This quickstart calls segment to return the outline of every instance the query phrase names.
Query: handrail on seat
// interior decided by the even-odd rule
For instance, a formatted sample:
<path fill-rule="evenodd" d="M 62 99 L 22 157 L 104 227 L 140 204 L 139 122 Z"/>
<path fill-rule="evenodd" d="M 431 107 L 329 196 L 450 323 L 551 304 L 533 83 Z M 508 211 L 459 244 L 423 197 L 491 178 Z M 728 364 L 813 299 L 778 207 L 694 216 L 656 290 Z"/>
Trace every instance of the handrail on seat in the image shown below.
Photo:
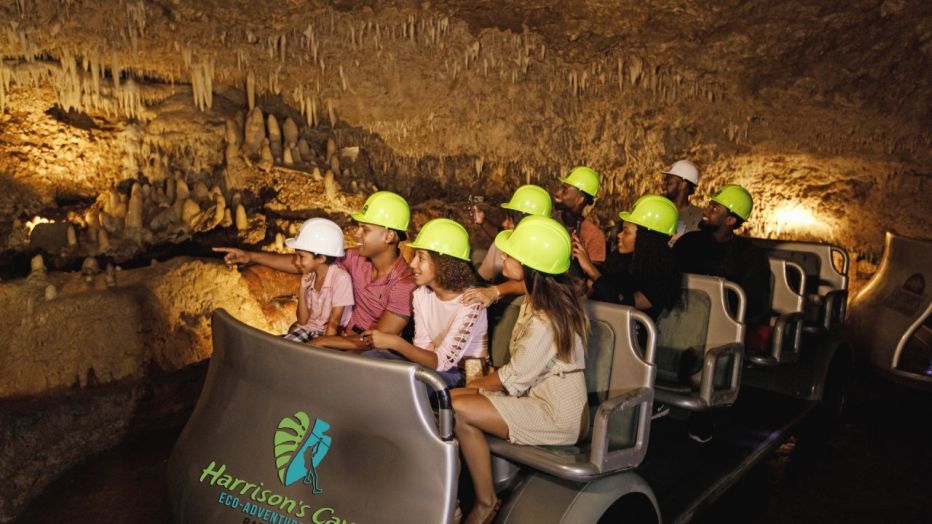
<path fill-rule="evenodd" d="M 769 366 L 798 361 L 804 323 L 805 292 L 807 284 L 807 276 L 801 264 L 781 258 L 768 257 L 773 284 L 772 287 L 771 304 L 772 331 L 769 342 L 769 354 L 756 354 L 752 352 L 747 355 L 747 360 L 753 364 Z M 789 272 L 796 273 L 796 287 L 790 284 Z"/>
<path fill-rule="evenodd" d="M 700 294 L 709 298 L 709 307 L 706 332 L 702 347 L 702 362 L 700 370 L 692 377 L 692 387 L 681 387 L 665 384 L 657 384 L 656 397 L 663 402 L 690 411 L 699 411 L 730 406 L 737 398 L 740 387 L 740 380 L 743 364 L 745 327 L 743 323 L 747 302 L 745 293 L 737 284 L 718 277 L 692 274 L 684 274 L 684 292 Z M 725 385 L 716 384 L 717 376 L 723 371 L 727 373 Z M 682 312 L 687 315 L 698 311 L 687 303 Z M 676 325 L 664 326 L 666 317 L 661 317 L 660 329 L 677 329 Z M 673 351 L 689 352 L 692 348 L 672 348 Z M 729 292 L 736 298 L 736 304 L 730 305 Z"/>
<path fill-rule="evenodd" d="M 770 257 L 790 260 L 798 263 L 804 268 L 809 281 L 807 288 L 803 293 L 807 306 L 804 310 L 807 320 L 827 330 L 834 330 L 840 328 L 844 321 L 847 308 L 847 300 L 849 257 L 845 250 L 835 245 L 813 242 L 792 241 L 752 238 L 754 244 L 768 251 Z M 840 268 L 836 267 L 835 258 L 840 262 Z"/>

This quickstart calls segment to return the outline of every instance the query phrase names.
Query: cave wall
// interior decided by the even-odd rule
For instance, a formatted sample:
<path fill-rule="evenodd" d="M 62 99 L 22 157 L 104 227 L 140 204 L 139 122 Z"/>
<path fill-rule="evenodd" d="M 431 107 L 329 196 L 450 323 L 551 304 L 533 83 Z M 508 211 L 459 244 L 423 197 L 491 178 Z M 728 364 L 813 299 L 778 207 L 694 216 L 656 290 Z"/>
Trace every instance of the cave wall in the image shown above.
<path fill-rule="evenodd" d="M 659 171 L 680 157 L 698 162 L 704 175 L 697 196 L 700 206 L 717 186 L 731 181 L 746 185 L 756 197 L 756 208 L 746 229 L 753 235 L 839 243 L 854 257 L 852 290 L 873 273 L 881 253 L 884 229 L 927 238 L 930 143 L 929 57 L 932 50 L 932 7 L 925 2 L 903 0 L 774 4 L 738 2 L 563 2 L 550 4 L 479 2 L 342 2 L 21 0 L 0 5 L 0 240 L 6 254 L 43 252 L 51 269 L 71 269 L 84 257 L 111 257 L 116 264 L 146 255 L 146 249 L 199 239 L 204 244 L 236 243 L 276 250 L 304 217 L 323 214 L 349 226 L 347 215 L 372 189 L 393 189 L 407 196 L 417 209 L 418 223 L 438 213 L 465 220 L 465 205 L 472 194 L 496 203 L 522 182 L 551 186 L 571 165 L 589 164 L 603 174 L 603 190 L 591 215 L 604 226 L 642 193 L 659 190 Z M 70 224 L 77 243 L 38 247 L 29 234 L 35 215 Z M 279 146 L 305 158 L 291 162 L 273 146 L 267 159 L 251 131 L 270 139 L 290 121 L 304 147 L 278 137 Z M 141 222 L 127 215 L 134 197 L 144 202 Z M 171 198 L 183 182 L 190 198 Z"/>

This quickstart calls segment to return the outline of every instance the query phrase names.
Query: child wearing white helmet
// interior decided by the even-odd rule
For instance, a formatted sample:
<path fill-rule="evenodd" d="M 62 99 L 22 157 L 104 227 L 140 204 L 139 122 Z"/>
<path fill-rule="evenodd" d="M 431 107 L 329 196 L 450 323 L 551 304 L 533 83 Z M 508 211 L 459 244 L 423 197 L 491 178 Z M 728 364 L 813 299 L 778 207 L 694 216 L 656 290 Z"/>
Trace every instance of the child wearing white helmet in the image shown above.
<path fill-rule="evenodd" d="M 341 228 L 332 221 L 321 218 L 312 218 L 303 223 L 297 236 L 286 240 L 286 246 L 295 250 L 293 263 L 302 275 L 298 297 L 297 319 L 283 338 L 298 342 L 307 342 L 322 335 L 336 335 L 340 327 L 349 317 L 354 301 L 351 277 L 347 271 L 333 262 L 344 255 L 344 237 Z"/>

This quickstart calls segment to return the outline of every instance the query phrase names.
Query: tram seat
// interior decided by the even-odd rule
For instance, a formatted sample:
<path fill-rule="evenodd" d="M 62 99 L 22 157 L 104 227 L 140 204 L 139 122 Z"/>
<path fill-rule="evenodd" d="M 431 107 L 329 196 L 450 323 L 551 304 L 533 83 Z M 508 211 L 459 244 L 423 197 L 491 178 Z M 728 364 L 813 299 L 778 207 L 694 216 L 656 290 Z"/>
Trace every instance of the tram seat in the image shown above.
<path fill-rule="evenodd" d="M 755 245 L 766 250 L 771 258 L 785 259 L 796 263 L 803 268 L 807 281 L 804 289 L 805 305 L 803 310 L 807 324 L 819 326 L 831 331 L 840 328 L 846 316 L 849 260 L 846 250 L 833 245 L 813 242 L 788 241 L 768 239 L 752 239 Z"/>
<path fill-rule="evenodd" d="M 737 284 L 718 277 L 692 274 L 684 274 L 683 295 L 675 307 L 663 313 L 658 320 L 657 368 L 656 398 L 664 403 L 691 411 L 701 411 L 732 405 L 737 398 L 744 355 L 744 343 L 745 327 L 743 323 L 746 301 L 744 292 Z M 734 309 L 730 306 L 729 293 L 737 299 Z"/>
<path fill-rule="evenodd" d="M 761 330 L 750 327 L 749 339 L 756 337 L 756 341 L 747 340 L 747 361 L 759 365 L 773 365 L 798 362 L 804 324 L 805 293 L 807 282 L 807 276 L 801 265 L 785 259 L 769 258 L 769 263 L 771 274 L 771 310 L 770 323 Z M 754 332 L 762 334 L 758 337 L 753 336 Z"/>
<path fill-rule="evenodd" d="M 586 356 L 585 378 L 589 394 L 590 432 L 574 446 L 536 446 L 516 445 L 494 437 L 487 437 L 495 460 L 505 459 L 571 481 L 587 481 L 638 466 L 646 454 L 648 441 L 655 369 L 653 362 L 657 337 L 655 325 L 646 314 L 629 307 L 589 300 L 587 308 L 591 326 Z M 490 342 L 493 364 L 498 367 L 507 362 L 508 343 L 523 298 L 518 298 L 491 314 L 500 321 L 491 329 Z M 638 342 L 638 331 L 643 333 L 644 344 Z"/>

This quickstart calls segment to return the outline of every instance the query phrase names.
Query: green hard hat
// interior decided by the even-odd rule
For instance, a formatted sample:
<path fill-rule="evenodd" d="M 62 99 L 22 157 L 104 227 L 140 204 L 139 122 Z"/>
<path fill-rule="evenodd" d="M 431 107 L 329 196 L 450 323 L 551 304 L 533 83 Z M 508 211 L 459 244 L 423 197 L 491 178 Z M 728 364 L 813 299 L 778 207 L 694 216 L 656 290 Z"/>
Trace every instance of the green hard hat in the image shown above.
<path fill-rule="evenodd" d="M 619 212 L 619 217 L 623 220 L 654 231 L 670 236 L 675 235 L 678 218 L 678 210 L 672 201 L 660 195 L 645 195 L 637 200 L 633 209 L 629 212 Z"/>
<path fill-rule="evenodd" d="M 521 212 L 529 215 L 546 216 L 550 216 L 552 209 L 552 204 L 550 194 L 544 189 L 536 185 L 530 184 L 519 186 L 513 194 L 510 201 L 502 204 L 501 207 L 507 209 Z"/>
<path fill-rule="evenodd" d="M 409 244 L 410 248 L 427 250 L 466 261 L 470 261 L 470 248 L 468 232 L 461 224 L 446 218 L 438 218 L 429 221 L 422 227 L 414 241 Z"/>
<path fill-rule="evenodd" d="M 504 252 L 525 266 L 547 274 L 560 274 L 569 270 L 572 246 L 569 234 L 564 226 L 552 218 L 530 215 L 521 220 L 514 230 L 506 230 L 499 233 L 495 239 L 495 245 Z"/>
<path fill-rule="evenodd" d="M 591 168 L 584 166 L 579 166 L 573 168 L 565 178 L 561 179 L 561 182 L 575 187 L 581 191 L 588 194 L 593 197 L 597 196 L 600 186 L 600 177 L 598 173 Z"/>
<path fill-rule="evenodd" d="M 718 192 L 711 197 L 711 200 L 720 204 L 736 215 L 745 220 L 749 217 L 753 206 L 753 200 L 749 192 L 742 186 L 735 184 L 726 184 L 720 188 Z"/>
<path fill-rule="evenodd" d="M 397 194 L 389 191 L 379 191 L 370 195 L 361 211 L 352 213 L 351 217 L 358 222 L 377 225 L 399 231 L 406 231 L 408 227 L 410 218 L 410 209 L 404 198 Z"/>

